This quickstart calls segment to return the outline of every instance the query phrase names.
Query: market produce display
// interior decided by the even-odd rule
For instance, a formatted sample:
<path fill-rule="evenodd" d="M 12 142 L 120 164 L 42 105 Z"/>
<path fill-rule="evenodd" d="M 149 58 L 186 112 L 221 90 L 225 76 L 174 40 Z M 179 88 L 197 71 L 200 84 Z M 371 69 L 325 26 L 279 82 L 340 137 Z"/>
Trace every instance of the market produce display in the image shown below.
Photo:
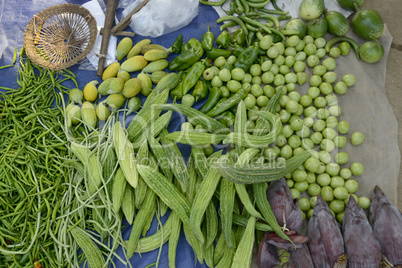
<path fill-rule="evenodd" d="M 168 261 L 149 263 L 147 267 L 175 267 L 181 250 L 179 240 L 183 235 L 195 254 L 194 264 L 210 267 L 252 267 L 253 249 L 258 248 L 257 267 L 389 267 L 402 265 L 401 214 L 377 186 L 372 199 L 356 195 L 359 185 L 356 178 L 364 175 L 364 166 L 358 161 L 350 161 L 348 153 L 341 151 L 347 143 L 364 147 L 365 134 L 356 130 L 346 139 L 352 128 L 347 121 L 340 119 L 343 110 L 337 98 L 353 89 L 359 78 L 351 73 L 340 76 L 337 72 L 337 57 L 354 57 L 373 65 L 384 56 L 384 48 L 378 39 L 385 28 L 381 18 L 374 10 L 364 10 L 363 1 L 338 1 L 341 7 L 355 10 L 351 24 L 342 13 L 326 9 L 324 0 L 303 0 L 299 7 L 299 18 L 292 18 L 273 1 L 274 10 L 265 8 L 270 1 L 256 0 L 231 1 L 227 15 L 209 23 L 222 23 L 218 35 L 207 28 L 201 38 L 178 35 L 169 48 L 155 43 L 149 39 L 121 38 L 117 46 L 116 61 L 108 66 L 98 80 L 88 81 L 80 90 L 75 74 L 68 70 L 56 71 L 40 68 L 25 55 L 23 48 L 15 51 L 13 63 L 0 68 L 16 68 L 18 75 L 16 88 L 2 87 L 0 99 L 2 151 L 3 162 L 0 180 L 0 267 L 136 267 L 133 256 L 161 249 L 164 244 L 168 244 Z M 174 113 L 186 118 L 179 129 L 169 130 Z M 363 45 L 345 35 L 350 29 L 366 40 Z M 227 0 L 214 2 L 199 0 L 202 5 L 222 6 Z M 183 145 L 191 150 L 188 158 L 181 149 Z M 156 232 L 149 234 L 154 221 L 158 224 Z M 302 85 L 309 87 L 306 93 L 300 90 Z"/>

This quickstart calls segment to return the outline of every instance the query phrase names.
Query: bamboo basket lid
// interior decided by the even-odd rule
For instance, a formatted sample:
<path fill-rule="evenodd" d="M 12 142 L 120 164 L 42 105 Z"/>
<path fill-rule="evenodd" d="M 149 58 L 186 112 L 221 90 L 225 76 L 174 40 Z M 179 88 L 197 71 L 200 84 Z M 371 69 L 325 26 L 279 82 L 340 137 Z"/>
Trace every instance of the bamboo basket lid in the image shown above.
<path fill-rule="evenodd" d="M 62 4 L 42 10 L 29 21 L 24 33 L 24 45 L 27 56 L 35 63 L 41 67 L 53 70 L 59 70 L 67 68 L 77 63 L 84 58 L 92 49 L 95 43 L 97 35 L 97 24 L 95 19 L 88 10 L 79 5 L 73 4 Z"/>

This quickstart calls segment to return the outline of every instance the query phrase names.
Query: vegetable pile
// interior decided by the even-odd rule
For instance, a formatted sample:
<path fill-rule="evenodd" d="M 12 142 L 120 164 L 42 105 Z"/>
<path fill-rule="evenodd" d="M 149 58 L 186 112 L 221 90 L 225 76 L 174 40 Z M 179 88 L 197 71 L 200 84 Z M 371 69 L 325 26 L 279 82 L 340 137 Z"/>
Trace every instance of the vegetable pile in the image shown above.
<path fill-rule="evenodd" d="M 392 236 L 401 235 L 402 219 L 380 189 L 376 187 L 374 199 L 356 195 L 359 186 L 356 177 L 364 175 L 364 166 L 359 162 L 350 163 L 348 154 L 341 149 L 349 142 L 356 147 L 364 142 L 364 135 L 339 117 L 342 113 L 337 97 L 358 86 L 358 79 L 351 73 L 338 78 L 336 58 L 348 55 L 352 47 L 358 59 L 374 64 L 383 57 L 383 47 L 377 39 L 383 32 L 383 23 L 375 11 L 361 11 L 362 1 L 338 1 L 342 6 L 357 9 L 351 26 L 358 36 L 371 40 L 360 46 L 352 39 L 344 36 L 351 28 L 342 13 L 326 10 L 323 0 L 303 0 L 299 10 L 300 18 L 291 18 L 273 2 L 275 10 L 263 8 L 271 1 L 255 0 L 231 1 L 227 15 L 218 19 L 217 23 L 226 22 L 215 35 L 209 27 L 199 40 L 191 36 L 186 43 L 180 33 L 170 48 L 151 43 L 149 38 L 134 43 L 130 38 L 122 38 L 117 47 L 117 60 L 106 68 L 100 81 L 89 81 L 81 91 L 72 72 L 67 70 L 57 73 L 37 67 L 20 53 L 18 89 L 3 88 L 0 105 L 3 159 L 0 194 L 2 215 L 0 221 L 0 266 L 71 267 L 107 267 L 121 264 L 131 267 L 130 258 L 135 254 L 156 250 L 168 243 L 168 266 L 174 268 L 181 230 L 199 262 L 211 267 L 250 267 L 254 245 L 260 245 L 258 257 L 259 267 L 284 267 L 289 264 L 310 267 L 341 265 L 378 265 L 383 252 L 389 263 L 399 266 L 402 262 L 391 237 L 380 228 L 391 223 Z M 374 248 L 373 260 L 363 257 L 368 253 L 359 247 L 356 227 Z M 185 120 L 178 131 L 169 132 L 168 127 L 174 113 L 182 114 Z M 178 143 L 191 146 L 189 159 L 184 159 Z M 155 218 L 158 222 L 158 230 L 150 236 L 149 231 Z M 303 220 L 308 221 L 308 233 L 300 235 Z M 202 4 L 219 6 L 227 1 L 213 2 L 199 0 Z M 232 35 L 225 29 L 239 26 Z M 123 238 L 123 231 L 129 231 L 128 241 Z M 368 221 L 363 210 L 369 210 L 370 214 Z M 345 135 L 353 131 L 348 142 Z M 281 20 L 289 20 L 281 27 Z M 168 219 L 162 224 L 161 217 Z"/>

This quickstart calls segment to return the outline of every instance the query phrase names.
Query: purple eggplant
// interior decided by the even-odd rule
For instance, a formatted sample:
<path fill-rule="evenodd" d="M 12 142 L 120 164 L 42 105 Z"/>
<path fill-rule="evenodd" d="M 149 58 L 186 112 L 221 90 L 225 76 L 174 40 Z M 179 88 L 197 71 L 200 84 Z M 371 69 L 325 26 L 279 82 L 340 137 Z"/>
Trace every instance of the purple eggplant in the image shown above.
<path fill-rule="evenodd" d="M 402 213 L 395 207 L 378 186 L 375 186 L 374 192 L 369 212 L 369 221 L 371 224 L 373 229 L 374 235 L 381 245 L 381 250 L 388 260 L 391 263 L 395 266 L 402 266 Z"/>
<path fill-rule="evenodd" d="M 338 267 L 346 267 L 345 252 L 343 237 L 341 232 L 339 223 L 336 221 L 327 204 L 319 194 L 314 209 L 313 214 L 308 223 L 308 236 L 310 240 L 308 244 L 313 262 L 315 267 L 326 268 L 332 268 L 336 263 Z"/>
<path fill-rule="evenodd" d="M 353 268 L 376 268 L 380 267 L 381 259 L 381 249 L 380 244 L 374 235 L 372 227 L 370 225 L 365 213 L 355 200 L 354 198 L 350 198 L 346 207 L 342 227 L 345 247 L 348 258 L 348 267 Z"/>
<path fill-rule="evenodd" d="M 280 226 L 284 226 L 286 223 L 286 227 L 290 230 L 300 231 L 303 221 L 302 213 L 299 207 L 297 200 L 293 200 L 290 190 L 284 178 L 271 182 L 269 185 L 267 193 L 267 198 L 277 221 Z"/>

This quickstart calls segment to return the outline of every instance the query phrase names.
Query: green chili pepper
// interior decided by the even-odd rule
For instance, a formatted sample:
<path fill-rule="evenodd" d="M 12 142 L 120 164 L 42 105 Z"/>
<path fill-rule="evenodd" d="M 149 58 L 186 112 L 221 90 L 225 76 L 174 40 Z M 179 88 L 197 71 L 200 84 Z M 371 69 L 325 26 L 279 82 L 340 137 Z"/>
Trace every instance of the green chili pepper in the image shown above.
<path fill-rule="evenodd" d="M 204 0 L 203 0 L 198 1 L 202 4 L 206 5 L 215 6 L 220 6 L 224 4 L 227 0 L 223 0 L 216 2 L 211 2 Z"/>
<path fill-rule="evenodd" d="M 213 107 L 215 107 L 217 103 L 218 103 L 222 96 L 222 91 L 217 87 L 212 87 L 212 89 L 210 90 L 208 98 L 204 105 L 200 108 L 200 112 L 206 113 L 210 111 Z"/>
<path fill-rule="evenodd" d="M 173 71 L 176 70 L 184 70 L 190 67 L 196 62 L 198 61 L 200 57 L 198 57 L 198 56 L 193 49 L 190 49 L 176 57 L 174 60 L 169 63 L 169 69 Z"/>
<path fill-rule="evenodd" d="M 254 45 L 246 48 L 237 58 L 236 62 L 235 62 L 233 67 L 236 68 L 240 68 L 247 72 L 252 64 L 254 63 L 258 56 L 259 52 L 259 46 Z"/>
<path fill-rule="evenodd" d="M 183 53 L 190 49 L 191 49 L 191 47 L 189 43 L 186 43 L 182 45 L 181 49 L 181 53 Z"/>
<path fill-rule="evenodd" d="M 179 34 L 174 42 L 171 47 L 171 51 L 174 53 L 180 53 L 182 48 L 182 34 Z"/>
<path fill-rule="evenodd" d="M 232 53 L 232 51 L 224 49 L 221 49 L 213 47 L 211 50 L 207 51 L 206 52 L 206 56 L 210 59 L 214 60 L 219 57 L 222 56 L 225 58 L 228 58 Z"/>
<path fill-rule="evenodd" d="M 210 84 L 209 82 L 203 79 L 199 79 L 195 85 L 193 90 L 192 95 L 195 97 L 195 101 L 202 100 L 206 98 L 208 94 L 209 90 Z"/>
<path fill-rule="evenodd" d="M 197 62 L 191 66 L 183 80 L 182 91 L 183 89 L 183 96 L 187 94 L 187 93 L 197 82 L 202 75 L 205 69 L 205 65 L 200 61 L 198 62 Z"/>
<path fill-rule="evenodd" d="M 272 0 L 272 4 L 277 11 L 282 11 L 282 9 L 277 6 L 276 0 Z"/>
<path fill-rule="evenodd" d="M 293 17 L 290 15 L 281 15 L 277 17 L 278 21 L 289 20 Z"/>
<path fill-rule="evenodd" d="M 236 26 L 239 24 L 234 21 L 230 21 L 232 22 L 228 22 L 222 25 L 221 24 L 220 31 L 224 31 L 226 29 L 230 27 Z"/>
<path fill-rule="evenodd" d="M 235 16 L 223 16 L 225 17 L 221 17 L 215 22 L 220 23 L 226 21 L 231 21 L 236 22 L 245 32 L 247 37 L 248 33 L 248 31 L 243 21 L 239 18 Z"/>
<path fill-rule="evenodd" d="M 210 30 L 210 26 L 208 26 L 208 31 L 203 34 L 201 39 L 201 43 L 204 50 L 208 51 L 212 49 L 214 40 L 214 35 Z"/>
<path fill-rule="evenodd" d="M 240 28 L 234 32 L 232 39 L 232 43 L 243 47 L 246 42 L 246 35 L 243 29 L 241 28 Z"/>
<path fill-rule="evenodd" d="M 257 8 L 258 11 L 263 12 L 268 14 L 283 15 L 288 15 L 289 12 L 276 9 L 277 10 L 271 10 L 263 8 Z M 273 5 L 276 5 L 276 1 L 273 1 Z"/>
<path fill-rule="evenodd" d="M 239 15 L 243 13 L 244 13 L 245 10 L 244 9 L 242 4 L 240 0 L 232 0 L 235 1 L 236 5 L 236 13 Z"/>
<path fill-rule="evenodd" d="M 234 53 L 232 54 L 236 56 L 237 59 L 239 57 L 241 53 L 245 50 L 243 47 L 236 45 L 235 45 L 232 52 Z"/>
<path fill-rule="evenodd" d="M 234 1 L 233 0 L 230 4 L 230 8 L 229 15 L 233 15 L 234 14 L 236 9 L 236 5 Z"/>
<path fill-rule="evenodd" d="M 168 65 L 169 70 L 173 71 L 177 70 L 183 66 L 181 65 L 184 65 L 188 63 L 186 62 L 191 62 L 198 58 L 196 54 L 195 54 L 194 50 L 190 49 L 183 52 L 179 55 L 173 60 L 169 63 L 169 67 Z M 182 49 L 183 49 L 185 45 L 183 45 Z"/>
<path fill-rule="evenodd" d="M 226 48 L 228 47 L 231 41 L 231 36 L 229 32 L 225 31 L 223 31 L 217 38 L 216 43 L 217 43 L 219 47 Z"/>
<path fill-rule="evenodd" d="M 179 71 L 180 80 L 179 84 L 172 90 L 170 91 L 170 95 L 173 99 L 174 100 L 180 100 L 183 96 L 183 89 L 182 91 L 183 80 L 186 74 L 185 72 L 181 71 L 180 73 Z"/>
<path fill-rule="evenodd" d="M 247 41 L 250 45 L 251 44 L 253 43 L 256 36 L 256 32 L 254 31 L 250 31 L 248 32 Z"/>
<path fill-rule="evenodd" d="M 202 45 L 201 43 L 198 39 L 194 38 L 193 38 L 188 41 L 188 42 L 190 45 L 193 50 L 194 48 L 195 53 L 200 57 L 203 55 L 204 51 L 202 47 Z"/>
<path fill-rule="evenodd" d="M 178 70 L 183 70 L 189 68 L 201 58 L 204 52 L 204 50 L 202 47 L 201 42 L 196 39 L 197 38 L 193 38 L 188 41 L 188 43 L 191 48 L 190 48 L 179 55 L 172 61 L 169 64 L 169 70 L 173 71 Z"/>
<path fill-rule="evenodd" d="M 249 89 L 243 88 L 242 88 L 233 95 L 224 101 L 219 103 L 208 112 L 206 114 L 212 117 L 216 116 L 225 111 L 228 110 L 232 107 L 238 103 L 248 95 Z"/>
<path fill-rule="evenodd" d="M 233 125 L 235 120 L 235 118 L 234 114 L 230 111 L 225 111 L 217 117 L 214 118 L 216 119 L 222 123 L 227 127 L 229 127 Z"/>

